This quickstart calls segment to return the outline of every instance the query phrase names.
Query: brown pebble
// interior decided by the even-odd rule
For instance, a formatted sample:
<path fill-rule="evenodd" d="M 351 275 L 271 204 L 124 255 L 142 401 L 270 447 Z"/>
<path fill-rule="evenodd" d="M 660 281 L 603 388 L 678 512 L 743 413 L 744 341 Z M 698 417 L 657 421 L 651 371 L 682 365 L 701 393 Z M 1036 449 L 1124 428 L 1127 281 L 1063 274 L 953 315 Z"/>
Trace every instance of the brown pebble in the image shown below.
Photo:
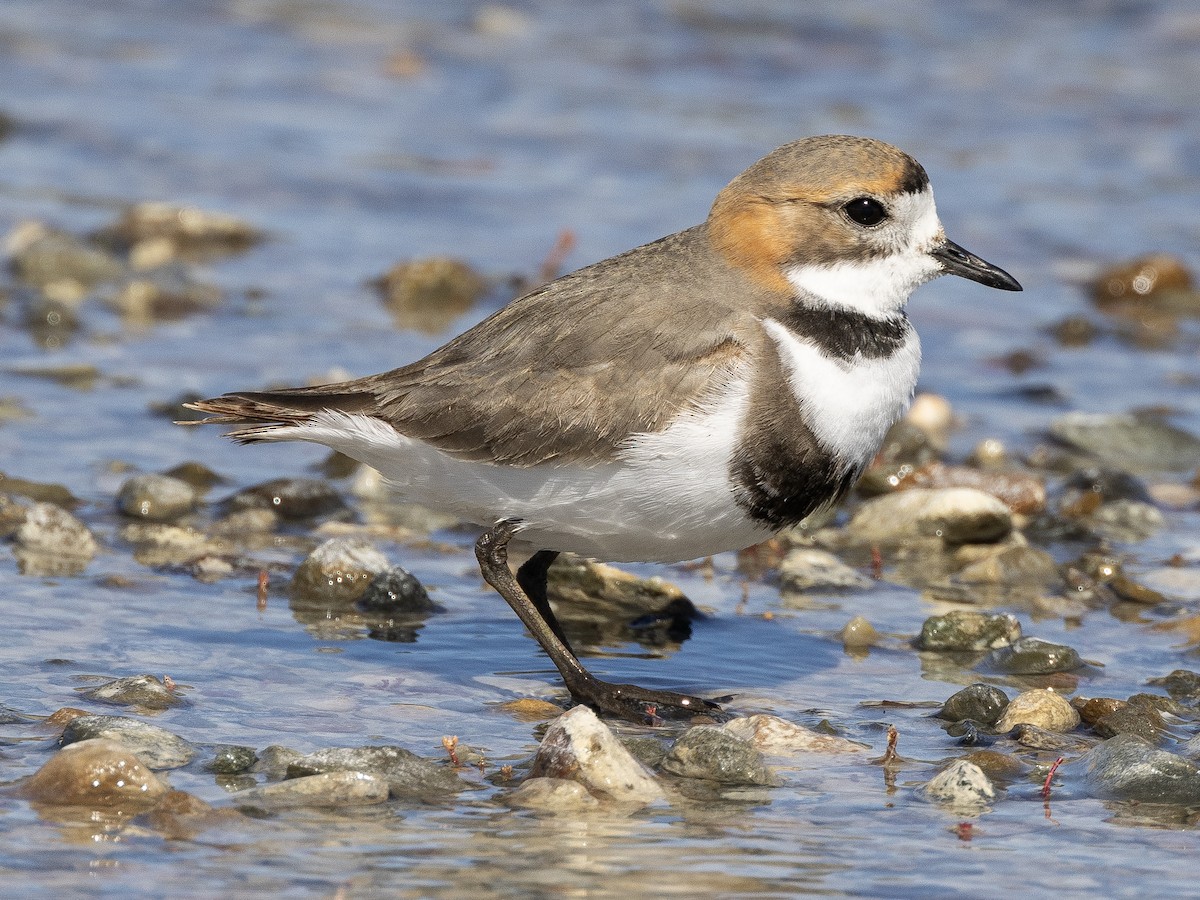
<path fill-rule="evenodd" d="M 1093 300 L 1101 306 L 1127 301 L 1149 298 L 1166 291 L 1189 290 L 1193 283 L 1190 272 L 1178 259 L 1166 254 L 1151 254 L 1108 268 L 1097 277 L 1092 286 Z"/>
<path fill-rule="evenodd" d="M 1105 716 L 1126 705 L 1125 701 L 1112 698 L 1075 698 L 1072 702 L 1072 706 L 1078 711 L 1081 719 L 1084 724 L 1091 726 Z"/>
<path fill-rule="evenodd" d="M 497 709 L 509 714 L 519 721 L 526 722 L 534 722 L 552 720 L 562 715 L 564 710 L 559 706 L 550 702 L 533 698 L 523 698 L 516 700 L 498 704 Z"/>
<path fill-rule="evenodd" d="M 87 806 L 96 810 L 131 805 L 150 805 L 168 791 L 167 786 L 150 771 L 130 749 L 123 744 L 105 739 L 91 739 L 73 743 L 54 754 L 24 785 L 23 793 L 33 802 L 49 805 Z"/>

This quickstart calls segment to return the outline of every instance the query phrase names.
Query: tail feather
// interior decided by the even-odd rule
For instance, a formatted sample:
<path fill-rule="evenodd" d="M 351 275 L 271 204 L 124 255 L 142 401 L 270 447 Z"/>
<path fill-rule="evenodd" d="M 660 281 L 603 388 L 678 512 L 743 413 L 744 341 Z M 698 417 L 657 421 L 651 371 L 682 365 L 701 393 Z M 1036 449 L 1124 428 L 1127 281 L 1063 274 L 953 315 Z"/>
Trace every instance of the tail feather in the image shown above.
<path fill-rule="evenodd" d="M 261 392 L 237 392 L 210 399 L 184 403 L 185 408 L 212 414 L 204 419 L 177 423 L 184 425 L 223 425 L 250 426 L 230 432 L 227 436 L 241 444 L 276 439 L 276 430 L 307 424 L 318 413 L 329 410 L 351 413 L 374 414 L 376 406 L 375 396 L 369 392 L 339 390 L 335 385 Z"/>

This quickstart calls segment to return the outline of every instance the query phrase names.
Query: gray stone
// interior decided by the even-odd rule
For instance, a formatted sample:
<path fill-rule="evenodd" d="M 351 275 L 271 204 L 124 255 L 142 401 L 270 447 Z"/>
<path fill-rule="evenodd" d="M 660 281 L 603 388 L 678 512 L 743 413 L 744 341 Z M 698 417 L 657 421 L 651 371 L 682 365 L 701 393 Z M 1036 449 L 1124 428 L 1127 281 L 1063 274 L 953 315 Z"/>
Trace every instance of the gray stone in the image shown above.
<path fill-rule="evenodd" d="M 988 657 L 983 665 L 990 671 L 1007 674 L 1034 675 L 1071 671 L 1080 667 L 1083 663 L 1078 653 L 1073 648 L 1032 637 L 1022 637 L 1010 646 L 996 649 Z"/>
<path fill-rule="evenodd" d="M 128 717 L 100 715 L 88 715 L 76 718 L 67 724 L 60 739 L 60 745 L 64 746 L 88 739 L 102 738 L 119 742 L 132 750 L 147 767 L 156 770 L 178 768 L 188 764 L 198 753 L 197 748 L 189 742 L 158 726 Z"/>
<path fill-rule="evenodd" d="M 938 540 L 947 545 L 970 543 L 991 543 L 1006 537 L 1012 531 L 1012 513 L 1006 505 L 991 495 L 973 488 L 953 488 L 931 489 L 916 488 L 873 498 L 861 506 L 844 529 L 843 538 L 851 544 L 887 546 L 904 543 L 916 539 Z"/>
<path fill-rule="evenodd" d="M 356 771 L 332 771 L 264 785 L 237 792 L 230 797 L 231 802 L 240 807 L 255 807 L 272 809 L 302 807 L 338 807 L 372 805 L 385 802 L 389 796 L 389 788 L 386 779 Z"/>
<path fill-rule="evenodd" d="M 1141 737 L 1123 734 L 1105 741 L 1090 751 L 1085 758 L 1087 766 L 1087 780 L 1098 796 L 1154 803 L 1174 803 L 1192 806 L 1200 804 L 1200 765 L 1182 756 L 1159 749 Z"/>
<path fill-rule="evenodd" d="M 694 726 L 676 740 L 662 763 L 662 770 L 678 776 L 703 779 L 731 785 L 776 785 L 777 781 L 766 767 L 762 753 L 749 742 L 720 727 L 710 726 Z"/>
<path fill-rule="evenodd" d="M 193 509 L 199 499 L 193 486 L 177 478 L 159 474 L 135 475 L 124 482 L 117 496 L 118 507 L 124 515 L 148 521 L 161 522 L 173 521 Z"/>
<path fill-rule="evenodd" d="M 1021 628 L 1016 618 L 1010 614 L 987 614 L 972 610 L 957 610 L 926 619 L 916 643 L 917 649 L 929 651 L 955 652 L 976 651 L 1005 647 L 1020 638 Z"/>
<path fill-rule="evenodd" d="M 237 775 L 250 771 L 259 760 L 254 748 L 236 745 L 218 745 L 213 748 L 213 756 L 205 765 L 206 769 L 218 775 Z"/>
<path fill-rule="evenodd" d="M 429 614 L 443 609 L 432 601 L 418 579 L 401 567 L 393 566 L 374 576 L 358 601 L 359 607 L 365 611 L 392 614 Z"/>
<path fill-rule="evenodd" d="M 981 810 L 995 799 L 995 790 L 990 780 L 980 767 L 969 761 L 960 759 L 953 762 L 925 785 L 924 794 L 929 800 L 960 810 Z"/>
<path fill-rule="evenodd" d="M 784 558 L 779 568 L 781 590 L 795 592 L 829 590 L 867 589 L 874 584 L 871 579 L 844 563 L 833 554 L 816 548 L 797 547 L 791 550 Z"/>
<path fill-rule="evenodd" d="M 467 786 L 451 769 L 396 746 L 369 746 L 354 748 L 326 748 L 290 761 L 287 766 L 287 776 L 291 778 L 328 772 L 349 771 L 366 773 L 383 779 L 387 784 L 392 796 L 398 798 L 431 800 L 457 793 Z"/>
<path fill-rule="evenodd" d="M 991 685 L 976 683 L 957 692 L 949 697 L 938 714 L 940 718 L 955 722 L 969 720 L 986 725 L 992 725 L 1000 719 L 1009 701 L 1003 691 Z"/>
<path fill-rule="evenodd" d="M 562 778 L 580 783 L 594 796 L 622 803 L 645 805 L 663 799 L 663 791 L 654 776 L 623 747 L 609 728 L 586 706 L 576 706 L 551 723 L 540 745 L 531 768 L 530 777 Z"/>
<path fill-rule="evenodd" d="M 274 480 L 243 490 L 228 500 L 231 513 L 246 509 L 270 509 L 285 519 L 296 520 L 309 519 L 343 510 L 345 503 L 335 489 L 322 480 L 292 478 Z"/>
<path fill-rule="evenodd" d="M 186 703 L 185 699 L 178 693 L 165 685 L 163 681 L 150 674 L 140 675 L 116 679 L 81 692 L 81 696 L 91 700 L 125 706 L 134 706 L 149 710 L 163 710 Z"/>
<path fill-rule="evenodd" d="M 1051 436 L 1075 450 L 1085 453 L 1101 465 L 1141 472 L 1174 471 L 1190 471 L 1200 466 L 1200 439 L 1182 430 L 1153 419 L 1143 419 L 1130 415 L 1112 415 L 1071 412 L 1056 421 L 1050 427 Z"/>

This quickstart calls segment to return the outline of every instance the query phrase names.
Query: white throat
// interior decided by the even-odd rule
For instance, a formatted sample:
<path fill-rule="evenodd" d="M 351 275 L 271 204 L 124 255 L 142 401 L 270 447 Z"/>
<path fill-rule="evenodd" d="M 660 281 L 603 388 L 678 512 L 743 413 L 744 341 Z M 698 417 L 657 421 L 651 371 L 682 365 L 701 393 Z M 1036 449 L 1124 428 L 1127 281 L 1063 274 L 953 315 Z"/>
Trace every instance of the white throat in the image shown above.
<path fill-rule="evenodd" d="M 904 307 L 911 293 L 919 286 L 943 273 L 940 265 L 928 252 L 944 234 L 931 193 L 924 191 L 916 194 L 902 194 L 892 202 L 895 233 L 883 230 L 878 234 L 888 253 L 858 261 L 845 261 L 830 265 L 800 264 L 786 270 L 785 274 L 791 284 L 801 293 L 813 296 L 834 307 L 851 309 L 875 318 L 889 317 Z"/>

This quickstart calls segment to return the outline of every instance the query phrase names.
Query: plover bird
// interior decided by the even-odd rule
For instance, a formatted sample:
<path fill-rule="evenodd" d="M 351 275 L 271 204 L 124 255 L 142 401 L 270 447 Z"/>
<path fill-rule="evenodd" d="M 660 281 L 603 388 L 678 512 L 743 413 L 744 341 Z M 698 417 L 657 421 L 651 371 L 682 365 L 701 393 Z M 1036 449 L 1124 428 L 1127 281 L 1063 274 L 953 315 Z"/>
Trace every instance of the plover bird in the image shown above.
<path fill-rule="evenodd" d="M 422 359 L 392 371 L 329 385 L 270 391 L 239 391 L 188 405 L 213 415 L 204 422 L 239 426 L 228 436 L 240 442 L 307 441 L 324 445 L 374 467 L 408 499 L 485 527 L 475 547 L 483 576 L 511 606 L 556 665 L 574 699 L 623 718 L 688 715 L 714 708 L 710 700 L 598 680 L 579 663 L 546 598 L 547 569 L 560 551 L 608 561 L 677 562 L 746 547 L 837 503 L 850 490 L 912 398 L 920 362 L 920 342 L 903 309 L 914 288 L 942 274 L 954 274 L 1003 291 L 1022 289 L 1013 277 L 946 238 L 924 168 L 904 152 L 874 139 L 825 135 L 786 144 L 748 168 L 718 194 L 706 222 L 564 276 L 517 299 Z M 507 562 L 510 541 L 535 551 L 514 576 Z"/>

